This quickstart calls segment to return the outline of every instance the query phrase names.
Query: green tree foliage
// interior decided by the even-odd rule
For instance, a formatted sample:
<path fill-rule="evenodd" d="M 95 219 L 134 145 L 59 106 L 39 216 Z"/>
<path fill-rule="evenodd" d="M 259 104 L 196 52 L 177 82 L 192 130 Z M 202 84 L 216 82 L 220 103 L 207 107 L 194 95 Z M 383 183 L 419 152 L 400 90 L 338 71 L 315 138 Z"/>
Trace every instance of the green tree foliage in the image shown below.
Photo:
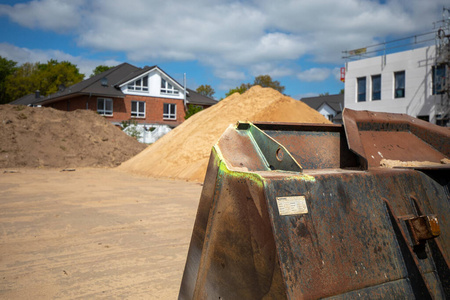
<path fill-rule="evenodd" d="M 256 77 L 255 78 L 253 85 L 253 86 L 258 85 L 259 85 L 263 87 L 269 87 L 274 89 L 282 93 L 284 92 L 285 88 L 284 86 L 281 86 L 280 82 L 275 80 L 275 81 L 268 75 L 260 75 Z"/>
<path fill-rule="evenodd" d="M 241 94 L 248 90 L 252 85 L 248 83 L 242 83 L 241 85 L 235 88 L 229 90 L 225 95 L 227 97 L 237 92 Z"/>
<path fill-rule="evenodd" d="M 9 75 L 13 74 L 16 69 L 17 62 L 10 60 L 7 59 L 0 56 L 0 104 L 4 104 L 10 102 L 11 100 L 7 98 L 6 91 L 6 79 Z"/>
<path fill-rule="evenodd" d="M 252 87 L 252 86 L 259 85 L 263 87 L 269 87 L 274 89 L 280 92 L 280 93 L 284 93 L 285 87 L 281 85 L 279 81 L 273 80 L 272 79 L 269 75 L 260 75 L 256 77 L 255 77 L 254 81 L 252 84 L 248 83 L 243 83 L 239 86 L 233 89 L 231 89 L 225 94 L 226 96 L 227 97 L 231 95 L 236 92 L 240 93 L 241 94 L 243 93 Z"/>
<path fill-rule="evenodd" d="M 196 89 L 197 93 L 204 95 L 204 96 L 212 98 L 215 93 L 215 90 L 209 85 L 201 85 Z"/>
<path fill-rule="evenodd" d="M 138 142 L 141 137 L 141 132 L 139 131 L 137 126 L 138 124 L 136 120 L 130 119 L 131 120 L 121 122 L 121 129 L 130 136 L 134 137 Z"/>
<path fill-rule="evenodd" d="M 203 110 L 203 107 L 196 105 L 189 104 L 188 107 L 188 109 L 185 116 L 185 119 L 187 119 L 193 115 Z"/>
<path fill-rule="evenodd" d="M 62 87 L 67 87 L 79 82 L 84 79 L 84 74 L 80 74 L 77 66 L 67 61 L 59 62 L 53 59 L 44 64 L 39 64 L 39 68 L 40 72 L 38 77 L 41 85 L 40 90 L 43 95 L 48 95 L 56 92 Z"/>
<path fill-rule="evenodd" d="M 37 90 L 39 90 L 39 85 L 38 80 L 36 75 L 38 72 L 38 64 L 29 63 L 25 63 L 18 67 L 15 72 L 7 77 L 5 82 L 6 86 L 6 96 L 8 99 L 8 103 L 22 97 L 28 94 L 33 93 Z"/>
<path fill-rule="evenodd" d="M 10 75 L 6 79 L 6 94 L 10 101 L 12 101 L 39 90 L 42 96 L 46 96 L 56 92 L 60 89 L 70 86 L 83 80 L 85 75 L 79 73 L 77 66 L 67 61 L 60 62 L 52 59 L 45 64 L 37 63 L 25 63 L 19 67 Z"/>
<path fill-rule="evenodd" d="M 89 76 L 92 77 L 96 75 L 100 74 L 114 67 L 112 66 L 100 65 L 96 67 L 93 71 L 93 73 Z"/>

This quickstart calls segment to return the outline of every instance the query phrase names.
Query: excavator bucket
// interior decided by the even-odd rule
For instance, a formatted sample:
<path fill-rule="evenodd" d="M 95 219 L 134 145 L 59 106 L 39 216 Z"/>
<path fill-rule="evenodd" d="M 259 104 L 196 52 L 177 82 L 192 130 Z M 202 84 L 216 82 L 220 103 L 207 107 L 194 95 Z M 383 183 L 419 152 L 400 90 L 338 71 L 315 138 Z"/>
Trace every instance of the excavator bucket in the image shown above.
<path fill-rule="evenodd" d="M 277 123 L 254 123 L 242 122 L 228 128 L 212 150 L 197 213 L 179 295 L 179 299 L 313 299 L 320 298 L 343 299 L 355 298 L 440 299 L 450 298 L 450 164 L 446 164 L 450 155 L 450 129 L 441 127 L 405 115 L 346 110 L 343 115 L 344 125 L 281 124 Z"/>

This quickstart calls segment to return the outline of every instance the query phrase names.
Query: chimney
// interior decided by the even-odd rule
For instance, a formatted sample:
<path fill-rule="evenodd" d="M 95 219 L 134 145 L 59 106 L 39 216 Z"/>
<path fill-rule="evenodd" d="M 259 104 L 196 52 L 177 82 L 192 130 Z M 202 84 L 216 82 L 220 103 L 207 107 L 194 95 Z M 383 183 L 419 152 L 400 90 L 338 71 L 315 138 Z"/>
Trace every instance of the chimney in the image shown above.
<path fill-rule="evenodd" d="M 36 99 L 40 99 L 40 92 L 41 91 L 37 90 L 35 92 L 35 97 Z"/>

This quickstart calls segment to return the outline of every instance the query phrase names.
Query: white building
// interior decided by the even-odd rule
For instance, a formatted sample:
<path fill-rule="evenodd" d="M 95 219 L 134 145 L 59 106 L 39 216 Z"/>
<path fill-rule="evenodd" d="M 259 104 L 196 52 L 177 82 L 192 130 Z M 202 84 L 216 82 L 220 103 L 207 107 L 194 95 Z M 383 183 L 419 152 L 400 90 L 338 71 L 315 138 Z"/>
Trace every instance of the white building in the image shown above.
<path fill-rule="evenodd" d="M 299 100 L 305 103 L 312 108 L 316 110 L 326 118 L 334 123 L 338 124 L 342 124 L 342 112 L 344 105 L 344 94 L 338 94 L 334 95 L 325 95 L 314 97 L 308 97 L 302 98 Z"/>
<path fill-rule="evenodd" d="M 402 113 L 428 121 L 435 124 L 450 126 L 449 122 L 448 87 L 448 65 L 448 51 L 442 60 L 442 54 L 437 54 L 435 45 L 407 51 L 353 61 L 346 63 L 345 84 L 345 107 L 356 110 L 365 110 L 396 113 Z M 439 59 L 435 60 L 437 55 Z"/>

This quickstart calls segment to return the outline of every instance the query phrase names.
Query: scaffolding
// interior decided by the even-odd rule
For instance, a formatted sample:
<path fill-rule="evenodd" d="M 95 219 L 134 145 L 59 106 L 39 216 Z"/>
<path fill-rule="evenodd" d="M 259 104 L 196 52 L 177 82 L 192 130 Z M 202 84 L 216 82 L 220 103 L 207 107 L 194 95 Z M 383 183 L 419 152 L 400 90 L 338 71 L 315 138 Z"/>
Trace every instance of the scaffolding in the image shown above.
<path fill-rule="evenodd" d="M 450 58 L 450 8 L 445 8 L 444 6 L 443 11 L 442 20 L 436 23 L 435 22 L 436 36 L 435 42 L 436 44 L 436 51 L 435 58 L 436 56 L 433 78 L 433 90 L 440 98 L 436 106 L 436 123 L 443 126 L 450 126 Z"/>
<path fill-rule="evenodd" d="M 356 60 L 373 57 L 379 55 L 385 56 L 387 54 L 404 50 L 410 50 L 419 47 L 423 46 L 425 44 L 432 44 L 435 39 L 436 34 L 438 30 L 433 30 L 428 32 L 418 34 L 402 38 L 379 43 L 357 49 L 349 50 L 342 51 L 342 58 L 346 60 Z"/>

